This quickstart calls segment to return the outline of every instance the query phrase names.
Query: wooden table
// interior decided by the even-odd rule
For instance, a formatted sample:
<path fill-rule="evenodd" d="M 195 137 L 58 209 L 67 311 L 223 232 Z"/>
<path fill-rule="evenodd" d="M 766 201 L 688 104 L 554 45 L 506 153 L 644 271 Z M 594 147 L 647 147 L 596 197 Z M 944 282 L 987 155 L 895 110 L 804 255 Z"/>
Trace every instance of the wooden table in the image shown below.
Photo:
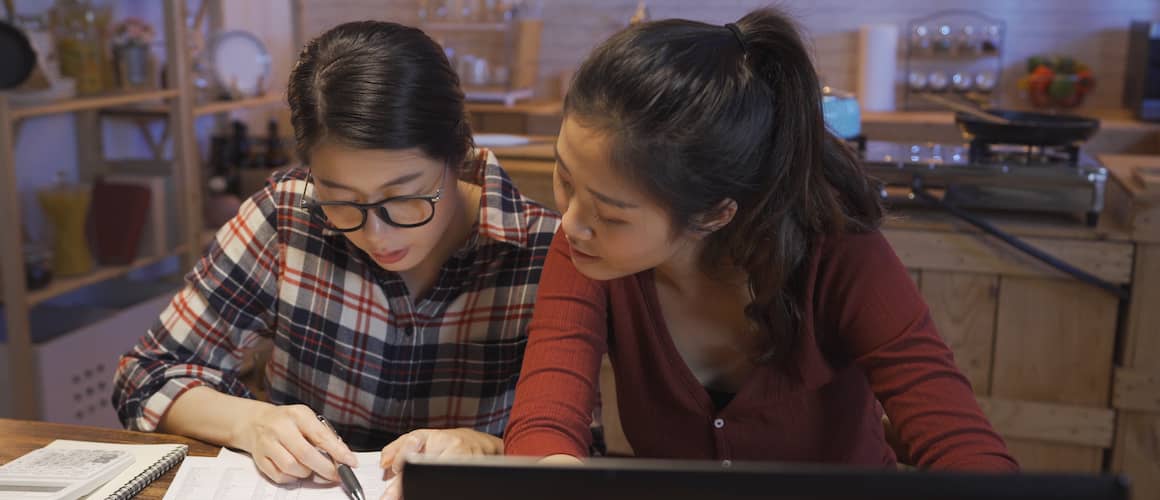
<path fill-rule="evenodd" d="M 4 464 L 26 453 L 44 446 L 57 439 L 63 439 L 130 444 L 187 444 L 190 448 L 190 455 L 215 457 L 221 448 L 203 442 L 168 434 L 148 433 L 20 420 L 0 419 L 0 464 Z M 178 468 L 174 467 L 135 497 L 144 500 L 159 500 L 163 498 L 167 489 L 174 478 Z"/>

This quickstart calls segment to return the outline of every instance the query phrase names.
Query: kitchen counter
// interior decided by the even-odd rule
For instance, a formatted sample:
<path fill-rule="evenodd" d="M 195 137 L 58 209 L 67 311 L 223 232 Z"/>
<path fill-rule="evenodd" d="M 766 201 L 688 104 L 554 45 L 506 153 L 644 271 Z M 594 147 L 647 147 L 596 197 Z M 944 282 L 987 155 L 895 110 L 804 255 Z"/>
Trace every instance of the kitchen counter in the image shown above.
<path fill-rule="evenodd" d="M 480 132 L 550 135 L 558 134 L 562 113 L 563 103 L 557 99 L 519 103 L 510 107 L 501 105 L 473 103 L 468 106 L 475 128 Z M 953 113 L 942 111 L 894 111 L 890 112 L 862 112 L 863 133 L 873 140 L 907 141 L 920 136 L 931 141 L 953 143 L 962 141 L 961 135 L 954 123 Z M 1160 154 L 1160 123 L 1144 122 L 1135 119 L 1128 109 L 1078 109 L 1074 113 L 1101 119 L 1101 131 L 1084 146 L 1092 154 L 1113 153 Z"/>
<path fill-rule="evenodd" d="M 1115 153 L 1160 154 L 1160 123 L 1137 121 L 1127 109 L 1080 109 L 1073 113 L 1100 119 L 1100 131 L 1083 145 L 1084 151 L 1093 154 Z M 874 140 L 895 141 L 913 141 L 915 137 L 921 137 L 929 141 L 948 143 L 959 143 L 963 141 L 961 133 L 955 123 L 953 113 L 940 111 L 896 111 L 892 112 L 863 112 L 863 133 Z"/>
<path fill-rule="evenodd" d="M 1141 165 L 1160 165 L 1160 155 L 1099 155 L 1110 171 L 1109 204 L 1098 227 L 1088 227 L 1070 218 L 1018 213 L 985 216 L 990 222 L 1041 249 L 1110 283 L 1131 287 L 1131 300 L 1124 302 L 1104 290 L 1066 276 L 949 215 L 917 208 L 891 210 L 883 230 L 929 305 L 933 319 L 955 355 L 957 364 L 971 382 L 978 400 L 1021 464 L 1029 471 L 1099 471 L 1113 469 L 1131 474 L 1138 498 L 1160 497 L 1160 453 L 1151 443 L 1160 442 L 1160 373 L 1154 360 L 1160 353 L 1160 254 L 1160 231 L 1150 232 L 1160 221 L 1160 203 L 1151 203 L 1155 194 L 1132 181 L 1132 168 Z M 552 138 L 539 136 L 532 144 L 494 150 L 522 193 L 552 205 Z M 954 126 L 950 113 L 871 114 L 870 123 L 928 127 L 939 123 L 951 130 Z M 1108 130 L 1154 131 L 1152 125 L 1110 121 Z"/>
<path fill-rule="evenodd" d="M 862 112 L 863 121 L 878 124 L 904 124 L 954 126 L 954 114 L 947 111 L 894 111 L 890 112 Z M 1160 123 L 1140 121 L 1133 117 L 1131 112 L 1126 109 L 1080 109 L 1074 111 L 1074 114 L 1096 118 L 1101 121 L 1101 131 L 1142 131 L 1154 133 L 1160 133 Z"/>

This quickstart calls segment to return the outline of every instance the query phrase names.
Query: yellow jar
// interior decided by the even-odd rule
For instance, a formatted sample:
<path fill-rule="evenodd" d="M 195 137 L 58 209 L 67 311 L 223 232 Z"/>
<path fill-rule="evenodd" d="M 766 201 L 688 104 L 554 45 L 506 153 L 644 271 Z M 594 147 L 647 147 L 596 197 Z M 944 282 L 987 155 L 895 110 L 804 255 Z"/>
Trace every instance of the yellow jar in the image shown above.
<path fill-rule="evenodd" d="M 85 274 L 91 272 L 94 266 L 86 235 L 86 223 L 91 194 L 87 187 L 62 186 L 38 192 L 39 203 L 52 224 L 54 247 L 52 266 L 54 274 L 58 276 L 72 276 Z"/>
<path fill-rule="evenodd" d="M 88 95 L 100 93 L 107 90 L 110 81 L 111 65 L 107 40 L 107 32 L 111 16 L 111 8 L 106 5 L 97 5 L 89 0 L 57 0 L 51 12 L 52 21 L 57 44 L 57 51 L 61 72 L 65 76 L 75 78 L 78 93 Z"/>

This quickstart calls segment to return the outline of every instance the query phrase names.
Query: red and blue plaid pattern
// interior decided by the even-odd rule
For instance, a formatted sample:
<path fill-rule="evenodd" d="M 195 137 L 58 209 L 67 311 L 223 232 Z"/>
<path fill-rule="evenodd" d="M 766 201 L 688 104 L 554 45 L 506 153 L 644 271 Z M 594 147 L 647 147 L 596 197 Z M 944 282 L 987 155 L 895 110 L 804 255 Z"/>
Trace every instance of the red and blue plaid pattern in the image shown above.
<path fill-rule="evenodd" d="M 189 388 L 206 385 L 233 396 L 253 397 L 238 375 L 244 353 L 267 338 L 273 347 L 264 372 L 269 401 L 278 404 L 305 404 L 328 418 L 354 449 L 378 449 L 411 429 L 468 427 L 498 436 L 503 432 L 513 400 L 542 266 L 559 222 L 559 215 L 522 196 L 488 150 L 480 150 L 465 168 L 467 180 L 484 186 L 478 225 L 470 240 L 445 263 L 432 291 L 413 302 L 401 278 L 381 268 L 342 235 L 323 228 L 300 206 L 307 172 L 298 168 L 275 176 L 267 186 L 244 203 L 237 216 L 225 225 L 153 328 L 120 361 L 112 400 L 125 427 L 152 431 L 173 401 Z"/>

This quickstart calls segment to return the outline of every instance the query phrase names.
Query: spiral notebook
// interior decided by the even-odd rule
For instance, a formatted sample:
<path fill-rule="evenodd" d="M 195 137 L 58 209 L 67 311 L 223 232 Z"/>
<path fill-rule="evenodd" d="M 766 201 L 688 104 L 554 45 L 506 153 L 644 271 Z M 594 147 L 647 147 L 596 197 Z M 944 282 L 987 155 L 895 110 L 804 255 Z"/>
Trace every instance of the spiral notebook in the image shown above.
<path fill-rule="evenodd" d="M 56 440 L 45 447 L 50 448 L 81 449 L 111 449 L 127 451 L 133 455 L 135 462 L 120 474 L 98 489 L 84 498 L 84 500 L 129 500 L 184 459 L 188 452 L 188 446 L 181 444 L 124 444 L 102 443 L 87 441 Z"/>

